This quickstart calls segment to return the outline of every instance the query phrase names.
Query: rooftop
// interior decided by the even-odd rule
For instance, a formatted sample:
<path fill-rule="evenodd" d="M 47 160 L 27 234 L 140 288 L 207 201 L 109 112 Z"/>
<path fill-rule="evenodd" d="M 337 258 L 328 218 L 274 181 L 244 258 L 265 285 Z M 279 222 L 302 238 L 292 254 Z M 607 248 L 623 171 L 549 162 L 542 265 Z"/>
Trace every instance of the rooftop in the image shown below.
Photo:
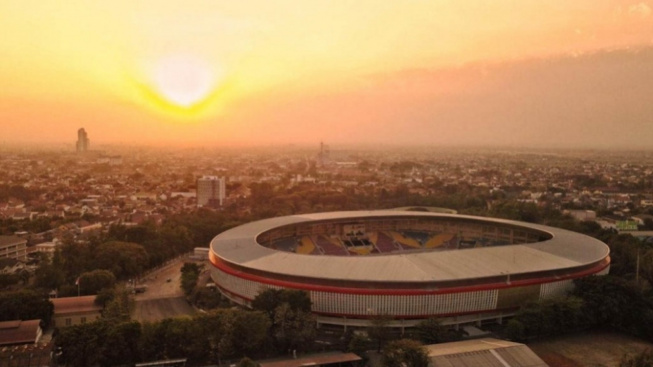
<path fill-rule="evenodd" d="M 290 367 L 313 366 L 322 366 L 332 364 L 337 364 L 349 362 L 355 362 L 363 359 L 354 353 L 341 353 L 335 352 L 333 353 L 326 353 L 313 355 L 290 359 L 271 361 L 267 362 L 263 361 L 259 363 L 261 367 Z"/>
<path fill-rule="evenodd" d="M 461 367 L 470 366 L 503 367 L 509 366 L 514 367 L 547 367 L 549 366 L 531 350 L 526 345 L 492 338 L 485 338 L 483 339 L 467 340 L 463 341 L 430 345 L 426 346 L 431 363 L 435 367 Z"/>
<path fill-rule="evenodd" d="M 18 320 L 0 322 L 0 345 L 24 344 L 31 343 L 36 343 L 39 335 L 40 324 L 40 320 L 36 319 L 37 320 L 28 320 L 24 321 Z"/>
<path fill-rule="evenodd" d="M 338 212 L 297 215 L 267 219 L 246 224 L 224 232 L 214 238 L 211 244 L 211 251 L 219 258 L 228 263 L 265 272 L 299 277 L 388 283 L 399 282 L 417 282 L 452 281 L 560 270 L 579 267 L 600 262 L 608 256 L 609 248 L 599 240 L 574 232 L 535 224 L 500 219 L 436 213 L 412 212 L 401 212 L 389 210 Z M 529 230 L 543 232 L 551 236 L 548 240 L 525 244 L 434 252 L 425 251 L 382 254 L 371 256 L 308 256 L 271 249 L 256 243 L 256 236 L 273 228 L 303 222 L 336 220 L 341 222 L 390 217 L 423 217 L 487 222 L 491 224 L 525 228 Z"/>
<path fill-rule="evenodd" d="M 6 246 L 23 243 L 24 241 L 26 244 L 27 240 L 22 238 L 21 238 L 17 236 L 12 236 L 0 235 L 0 247 Z"/>
<path fill-rule="evenodd" d="M 54 305 L 54 314 L 56 315 L 77 313 L 90 312 L 97 311 L 98 312 L 103 308 L 95 303 L 96 296 L 92 295 L 91 296 L 71 297 L 58 298 L 50 299 Z"/>

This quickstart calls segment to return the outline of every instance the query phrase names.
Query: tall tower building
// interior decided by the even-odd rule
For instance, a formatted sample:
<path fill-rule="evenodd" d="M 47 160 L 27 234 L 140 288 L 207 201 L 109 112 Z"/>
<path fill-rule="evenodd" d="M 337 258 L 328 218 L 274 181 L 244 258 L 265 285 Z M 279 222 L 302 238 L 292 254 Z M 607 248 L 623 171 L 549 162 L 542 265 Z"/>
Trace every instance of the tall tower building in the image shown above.
<path fill-rule="evenodd" d="M 88 136 L 84 128 L 80 128 L 78 131 L 78 138 L 76 144 L 76 151 L 79 152 L 85 152 L 89 149 L 90 143 L 90 139 L 89 141 Z"/>
<path fill-rule="evenodd" d="M 197 179 L 197 207 L 209 206 L 212 207 L 222 206 L 225 198 L 225 177 L 209 176 L 204 176 Z"/>
<path fill-rule="evenodd" d="M 320 142 L 320 150 L 317 156 L 317 164 L 321 167 L 323 167 L 327 165 L 330 161 L 330 154 L 328 145 L 326 145 L 322 142 Z"/>

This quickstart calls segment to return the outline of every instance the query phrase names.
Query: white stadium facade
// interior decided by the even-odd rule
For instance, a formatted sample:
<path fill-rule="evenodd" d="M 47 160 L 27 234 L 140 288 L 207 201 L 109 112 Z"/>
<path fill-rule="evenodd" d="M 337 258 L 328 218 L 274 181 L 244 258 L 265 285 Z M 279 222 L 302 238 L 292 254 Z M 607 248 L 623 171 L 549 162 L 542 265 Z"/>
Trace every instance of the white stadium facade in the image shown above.
<path fill-rule="evenodd" d="M 575 232 L 535 224 L 499 219 L 452 214 L 410 211 L 381 210 L 306 214 L 273 218 L 249 223 L 223 232 L 213 239 L 210 246 L 211 276 L 222 293 L 236 303 L 248 306 L 258 293 L 268 288 L 304 290 L 310 295 L 313 311 L 320 324 L 367 326 L 376 315 L 390 315 L 394 326 L 411 326 L 425 318 L 438 317 L 446 324 L 493 322 L 514 314 L 524 302 L 562 295 L 572 289 L 574 279 L 608 273 L 610 264 L 609 247 L 598 240 Z"/>

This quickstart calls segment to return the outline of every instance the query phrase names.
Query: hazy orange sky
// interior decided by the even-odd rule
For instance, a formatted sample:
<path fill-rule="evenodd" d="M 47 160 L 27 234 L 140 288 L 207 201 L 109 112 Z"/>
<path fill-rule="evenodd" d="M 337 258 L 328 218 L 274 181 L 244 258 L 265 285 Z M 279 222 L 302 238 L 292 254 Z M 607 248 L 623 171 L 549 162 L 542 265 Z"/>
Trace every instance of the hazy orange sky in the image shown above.
<path fill-rule="evenodd" d="M 75 142 L 77 128 L 85 127 L 93 146 L 108 143 L 239 145 L 244 144 L 318 144 L 321 139 L 331 144 L 353 144 L 511 145 L 515 146 L 648 148 L 653 137 L 653 1 L 564 0 L 462 1 L 447 0 L 371 1 L 195 1 L 138 0 L 86 1 L 3 0 L 0 9 L 0 143 L 31 142 Z"/>

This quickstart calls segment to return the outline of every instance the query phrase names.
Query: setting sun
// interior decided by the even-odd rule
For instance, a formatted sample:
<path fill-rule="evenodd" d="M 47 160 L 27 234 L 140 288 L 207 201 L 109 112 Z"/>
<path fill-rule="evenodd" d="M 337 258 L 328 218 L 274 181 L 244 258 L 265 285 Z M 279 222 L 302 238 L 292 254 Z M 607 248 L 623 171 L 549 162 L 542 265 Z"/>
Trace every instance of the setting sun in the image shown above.
<path fill-rule="evenodd" d="M 198 58 L 189 56 L 173 55 L 161 59 L 155 64 L 152 76 L 155 90 L 166 100 L 177 107 L 189 108 L 202 102 L 210 96 L 216 85 L 216 74 L 207 63 Z"/>

